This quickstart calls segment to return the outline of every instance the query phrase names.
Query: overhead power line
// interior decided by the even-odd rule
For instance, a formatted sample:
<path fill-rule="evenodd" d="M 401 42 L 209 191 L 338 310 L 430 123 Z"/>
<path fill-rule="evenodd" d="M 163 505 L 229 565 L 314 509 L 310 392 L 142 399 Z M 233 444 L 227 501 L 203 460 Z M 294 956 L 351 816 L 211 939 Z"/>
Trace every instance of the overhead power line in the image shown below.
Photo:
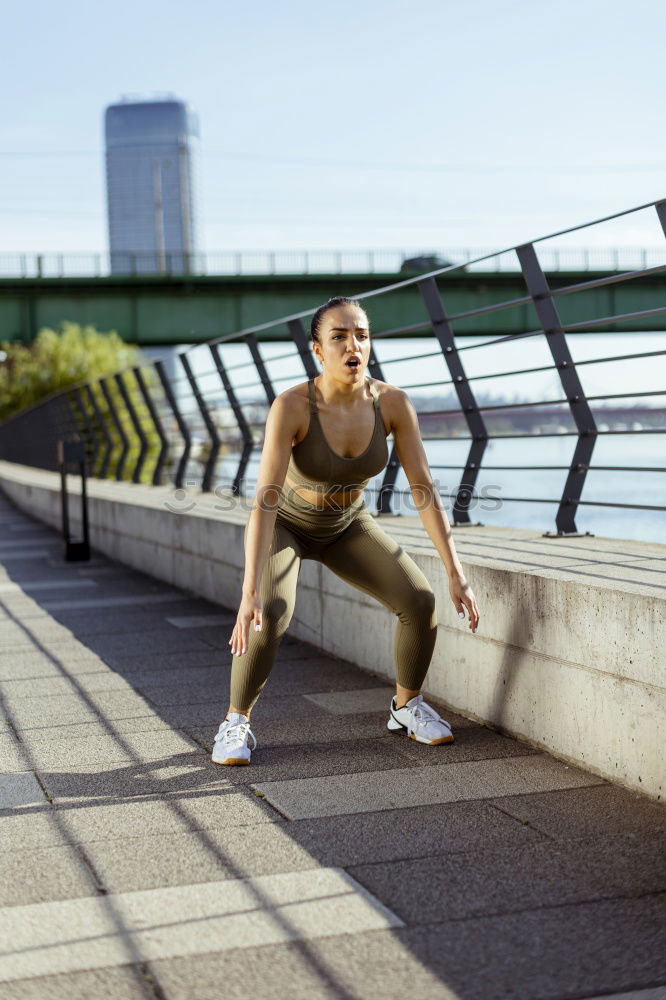
<path fill-rule="evenodd" d="M 422 163 L 417 160 L 407 163 L 354 161 L 243 152 L 202 148 L 198 152 L 202 158 L 223 158 L 261 163 L 278 163 L 338 169 L 342 167 L 381 171 L 449 173 L 462 172 L 487 173 L 497 171 L 548 173 L 568 172 L 589 173 L 662 172 L 666 167 L 665 163 L 646 163 L 624 164 L 609 163 L 595 164 L 559 164 L 550 162 L 545 164 L 507 163 L 464 163 L 434 164 Z M 0 150 L 0 157 L 13 158 L 49 158 L 104 157 L 104 150 Z"/>

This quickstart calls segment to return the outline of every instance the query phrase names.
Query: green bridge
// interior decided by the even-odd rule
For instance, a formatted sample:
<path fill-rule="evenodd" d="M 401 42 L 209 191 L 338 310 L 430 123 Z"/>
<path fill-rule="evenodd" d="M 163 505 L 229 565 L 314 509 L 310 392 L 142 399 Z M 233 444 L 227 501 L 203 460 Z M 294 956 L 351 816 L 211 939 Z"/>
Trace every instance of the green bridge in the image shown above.
<path fill-rule="evenodd" d="M 360 295 L 403 280 L 406 276 L 394 273 L 372 273 L 275 275 L 154 275 L 50 278 L 0 278 L 0 340 L 17 340 L 30 343 L 42 327 L 57 327 L 63 320 L 91 325 L 102 331 L 115 330 L 125 341 L 147 346 L 202 342 L 272 322 L 277 318 L 313 309 L 333 295 Z M 589 327 L 591 333 L 665 330 L 666 272 L 645 272 L 634 278 L 558 296 L 557 305 L 563 326 L 641 311 L 663 310 L 657 314 L 626 321 L 603 322 Z M 457 270 L 439 275 L 437 280 L 449 316 L 524 297 L 528 293 L 519 272 Z M 405 336 L 424 335 L 428 318 L 416 283 L 411 283 L 388 296 L 370 297 L 366 305 L 375 332 L 406 326 L 416 327 Z M 455 321 L 455 333 L 464 336 L 519 334 L 540 328 L 532 302 Z M 551 290 L 622 273 L 611 271 L 546 271 Z M 291 339 L 284 323 L 256 333 L 259 341 Z"/>

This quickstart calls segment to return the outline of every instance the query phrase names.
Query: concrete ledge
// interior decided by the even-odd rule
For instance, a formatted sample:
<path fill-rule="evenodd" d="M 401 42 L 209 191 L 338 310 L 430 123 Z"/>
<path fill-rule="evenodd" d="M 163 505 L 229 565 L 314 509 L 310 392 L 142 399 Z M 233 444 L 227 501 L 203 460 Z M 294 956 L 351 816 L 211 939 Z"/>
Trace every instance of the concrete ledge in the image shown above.
<path fill-rule="evenodd" d="M 666 721 L 665 658 L 666 641 L 664 576 L 666 545 L 595 537 L 543 538 L 541 532 L 489 527 L 454 529 L 456 547 L 480 606 L 481 618 L 476 636 L 458 619 L 449 596 L 445 569 L 418 517 L 382 517 L 380 525 L 406 549 L 428 578 L 437 596 L 439 635 L 424 691 L 440 699 L 457 712 L 653 798 L 663 798 L 664 762 L 659 735 Z M 91 545 L 108 556 L 237 611 L 244 564 L 244 532 L 251 501 L 157 487 L 88 480 Z M 344 582 L 318 562 L 304 560 L 290 634 L 391 680 L 394 674 L 392 661 L 393 615 L 379 603 Z M 0 461 L 0 488 L 19 508 L 59 530 L 61 517 L 58 474 Z M 72 527 L 78 531 L 77 483 L 70 477 Z"/>

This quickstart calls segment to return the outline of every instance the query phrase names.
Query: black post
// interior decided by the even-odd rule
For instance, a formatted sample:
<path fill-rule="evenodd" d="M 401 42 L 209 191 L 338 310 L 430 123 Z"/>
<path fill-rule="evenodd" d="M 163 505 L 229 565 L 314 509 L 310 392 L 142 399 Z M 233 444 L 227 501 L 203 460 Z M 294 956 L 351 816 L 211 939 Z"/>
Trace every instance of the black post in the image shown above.
<path fill-rule="evenodd" d="M 189 429 L 181 414 L 174 392 L 169 382 L 163 362 L 156 359 L 153 364 L 162 385 L 164 393 L 175 419 L 184 442 L 184 448 L 179 460 L 174 480 L 176 488 L 182 488 L 183 479 L 189 459 L 191 447 L 191 438 Z"/>
<path fill-rule="evenodd" d="M 455 341 L 454 334 L 445 311 L 435 278 L 428 278 L 417 283 L 431 321 L 434 333 L 440 345 L 444 359 L 447 365 L 461 409 L 471 435 L 472 440 L 461 482 L 458 488 L 452 511 L 454 526 L 471 525 L 469 509 L 488 439 L 487 429 L 473 392 L 466 375 Z"/>
<path fill-rule="evenodd" d="M 85 452 L 85 441 L 64 441 L 60 439 L 57 443 L 58 462 L 61 479 L 61 503 L 63 536 L 65 543 L 65 561 L 81 561 L 90 560 L 89 532 L 86 485 Z M 71 462 L 77 464 L 79 473 L 81 477 L 81 502 L 83 538 L 75 541 L 70 535 L 68 502 L 66 476 L 67 472 L 67 465 Z"/>
<path fill-rule="evenodd" d="M 211 484 L 215 467 L 221 444 L 214 421 L 211 417 L 185 352 L 178 355 L 185 372 L 187 379 L 210 438 L 210 453 L 205 465 L 201 488 L 203 493 L 211 491 Z"/>
<path fill-rule="evenodd" d="M 254 439 L 230 380 L 220 353 L 218 343 L 213 343 L 208 345 L 238 426 L 243 439 L 243 446 L 238 468 L 231 489 L 233 496 L 240 496 L 241 487 L 248 462 L 254 446 Z"/>
<path fill-rule="evenodd" d="M 548 283 L 532 244 L 526 244 L 515 248 L 527 288 L 530 294 L 569 405 L 578 433 L 578 438 L 556 517 L 557 535 L 546 531 L 542 537 L 579 537 L 575 522 L 578 503 L 581 497 L 598 432 L 592 411 L 587 400 L 572 357 Z"/>

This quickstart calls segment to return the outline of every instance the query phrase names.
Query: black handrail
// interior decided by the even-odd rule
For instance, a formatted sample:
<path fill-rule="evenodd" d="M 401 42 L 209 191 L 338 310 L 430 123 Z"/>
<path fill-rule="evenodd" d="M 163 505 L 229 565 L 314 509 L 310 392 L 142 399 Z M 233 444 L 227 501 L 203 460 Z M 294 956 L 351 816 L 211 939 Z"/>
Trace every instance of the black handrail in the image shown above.
<path fill-rule="evenodd" d="M 566 471 L 560 498 L 537 496 L 501 496 L 502 502 L 558 503 L 555 537 L 576 535 L 575 515 L 580 507 L 589 506 L 665 511 L 666 506 L 582 499 L 588 471 L 666 472 L 666 466 L 593 465 L 592 456 L 597 439 L 610 435 L 666 434 L 666 420 L 659 425 L 617 430 L 596 426 L 601 413 L 592 411 L 591 403 L 666 395 L 666 388 L 586 395 L 578 371 L 585 365 L 643 360 L 666 355 L 666 349 L 573 360 L 566 335 L 614 323 L 618 331 L 629 322 L 666 315 L 666 305 L 597 317 L 585 315 L 575 321 L 562 322 L 557 307 L 564 297 L 665 272 L 666 264 L 658 264 L 551 287 L 537 249 L 544 241 L 640 211 L 653 210 L 666 237 L 666 199 L 632 208 L 518 245 L 410 277 L 354 296 L 372 309 L 372 299 L 414 286 L 428 319 L 416 315 L 400 326 L 373 331 L 369 371 L 376 379 L 387 381 L 384 371 L 406 361 L 442 358 L 450 377 L 402 385 L 406 389 L 450 387 L 459 404 L 455 407 L 418 411 L 424 442 L 444 439 L 427 431 L 429 419 L 456 420 L 469 434 L 455 436 L 468 447 L 460 483 L 446 495 L 453 499 L 453 524 L 469 525 L 471 504 L 481 471 Z M 98 380 L 107 407 L 101 408 L 91 383 L 85 380 L 51 396 L 0 424 L 0 456 L 51 469 L 43 441 L 38 445 L 39 427 L 56 419 L 61 427 L 64 420 L 86 443 L 95 466 L 102 446 L 106 446 L 99 477 L 127 478 L 123 464 L 138 440 L 139 456 L 133 472 L 134 481 L 141 481 L 150 439 L 158 438 L 159 454 L 151 482 L 162 482 L 169 452 L 183 448 L 175 471 L 170 471 L 176 488 L 199 480 L 203 493 L 220 488 L 226 477 L 215 480 L 216 469 L 229 453 L 240 453 L 230 488 L 235 496 L 243 494 L 248 464 L 261 445 L 252 432 L 262 426 L 279 384 L 296 382 L 298 375 L 270 375 L 273 364 L 291 359 L 310 377 L 319 373 L 304 324 L 314 312 L 312 308 L 268 322 L 229 332 L 180 352 L 183 375 L 169 375 L 163 361 L 132 367 L 139 393 L 133 401 L 123 368 Z M 519 412 L 526 418 L 543 408 L 551 408 L 552 419 L 571 418 L 553 431 L 539 428 L 538 438 L 576 437 L 570 465 L 486 465 L 482 460 L 489 441 L 535 439 L 533 431 L 495 430 L 488 423 L 492 416 Z M 438 279 L 507 254 L 515 256 L 515 270 L 525 283 L 525 295 L 446 315 L 446 284 Z M 558 398 L 507 403 L 485 403 L 475 396 L 474 383 L 550 371 L 556 373 L 563 390 Z M 553 359 L 546 364 L 468 375 L 464 363 L 466 353 L 542 337 Z M 493 314 L 519 307 L 532 308 L 539 326 L 523 333 L 490 336 L 477 343 L 458 345 L 454 326 L 471 318 Z M 396 487 L 400 461 L 394 445 L 381 484 L 367 488 L 377 495 L 377 514 L 390 514 L 392 498 L 410 492 Z M 434 349 L 380 360 L 377 351 L 385 341 L 422 332 L 431 335 Z M 266 359 L 260 351 L 261 336 L 282 330 L 291 348 Z M 250 356 L 229 365 L 223 355 L 225 346 L 242 343 Z M 213 364 L 200 371 L 189 358 L 200 348 L 207 348 Z M 260 390 L 260 399 L 243 404 L 239 393 Z M 430 463 L 431 470 L 460 469 L 461 465 Z M 666 410 L 652 406 L 642 412 L 666 417 Z M 247 368 L 258 378 L 237 382 Z M 115 439 L 122 447 L 112 463 Z M 203 379 L 216 386 L 203 392 Z M 109 392 L 112 379 L 119 393 Z"/>

